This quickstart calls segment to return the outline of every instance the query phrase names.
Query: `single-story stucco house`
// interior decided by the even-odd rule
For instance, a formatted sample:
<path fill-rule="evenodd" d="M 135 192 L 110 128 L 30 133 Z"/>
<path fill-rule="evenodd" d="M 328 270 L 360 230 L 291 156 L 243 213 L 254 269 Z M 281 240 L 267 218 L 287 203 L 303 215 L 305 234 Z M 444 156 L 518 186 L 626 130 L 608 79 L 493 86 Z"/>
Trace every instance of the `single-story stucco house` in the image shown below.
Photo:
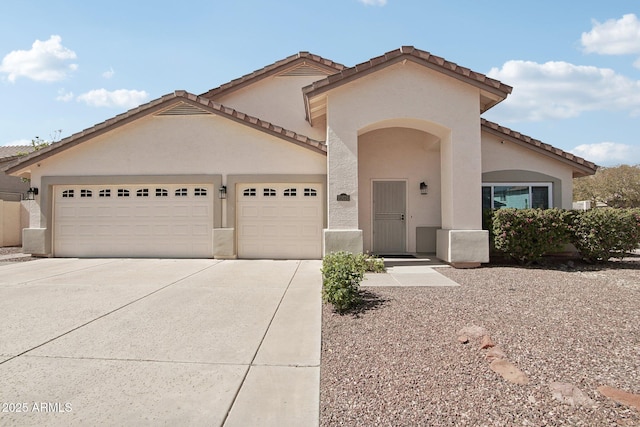
<path fill-rule="evenodd" d="M 350 68 L 303 51 L 199 95 L 177 90 L 17 160 L 6 171 L 12 175 L 31 178 L 31 186 L 39 189 L 30 227 L 23 232 L 24 250 L 38 255 L 61 257 L 166 257 L 316 259 L 331 251 L 343 250 L 381 254 L 432 253 L 455 266 L 472 266 L 489 260 L 488 232 L 482 230 L 482 206 L 553 207 L 572 208 L 572 178 L 595 173 L 596 164 L 481 118 L 481 114 L 505 99 L 513 88 L 500 82 L 414 47 L 403 47 Z"/>

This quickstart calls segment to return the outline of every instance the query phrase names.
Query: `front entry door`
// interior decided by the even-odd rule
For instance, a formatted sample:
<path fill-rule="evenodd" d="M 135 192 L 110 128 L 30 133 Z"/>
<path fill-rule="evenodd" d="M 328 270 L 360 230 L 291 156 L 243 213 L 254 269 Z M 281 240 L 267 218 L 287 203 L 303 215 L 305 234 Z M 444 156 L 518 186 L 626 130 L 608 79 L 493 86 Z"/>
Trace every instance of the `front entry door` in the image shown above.
<path fill-rule="evenodd" d="M 373 181 L 373 252 L 380 254 L 397 254 L 406 252 L 406 181 Z"/>

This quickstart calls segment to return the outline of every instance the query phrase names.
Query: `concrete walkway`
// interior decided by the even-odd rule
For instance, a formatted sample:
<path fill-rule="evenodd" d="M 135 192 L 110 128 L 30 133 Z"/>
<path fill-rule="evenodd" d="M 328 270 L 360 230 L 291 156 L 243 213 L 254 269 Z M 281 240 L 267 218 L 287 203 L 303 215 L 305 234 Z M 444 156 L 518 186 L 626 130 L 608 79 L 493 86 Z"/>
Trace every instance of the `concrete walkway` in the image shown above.
<path fill-rule="evenodd" d="M 439 273 L 437 269 L 444 268 L 451 268 L 450 266 L 435 258 L 425 256 L 417 258 L 384 258 L 386 269 L 386 273 L 365 273 L 365 279 L 360 285 L 364 287 L 397 286 L 403 287 L 416 286 L 438 287 L 445 286 L 460 286 L 459 284 Z"/>
<path fill-rule="evenodd" d="M 128 259 L 44 259 L 0 267 L 0 402 L 12 404 L 9 412 L 0 412 L 0 425 L 42 425 L 55 426 L 114 425 L 318 426 L 319 398 L 321 303 L 320 261 L 247 261 Z"/>

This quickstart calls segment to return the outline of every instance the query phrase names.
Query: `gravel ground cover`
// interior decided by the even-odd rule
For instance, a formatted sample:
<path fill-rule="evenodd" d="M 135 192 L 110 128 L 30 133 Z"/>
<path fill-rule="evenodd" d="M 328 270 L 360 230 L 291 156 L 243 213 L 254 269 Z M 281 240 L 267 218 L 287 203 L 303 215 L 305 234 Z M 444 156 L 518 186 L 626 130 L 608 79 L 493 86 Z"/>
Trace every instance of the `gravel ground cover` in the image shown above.
<path fill-rule="evenodd" d="M 579 265 L 572 267 L 527 268 L 515 266 L 494 266 L 468 270 L 441 268 L 439 272 L 462 285 L 454 288 L 420 287 L 367 288 L 364 281 L 365 303 L 357 312 L 338 316 L 328 304 L 323 307 L 321 380 L 321 426 L 640 426 L 640 411 L 605 398 L 596 389 L 604 384 L 640 395 L 640 257 L 598 267 Z M 528 376 L 530 383 L 523 385 L 512 384 L 491 370 L 478 340 L 463 344 L 457 340 L 457 331 L 471 325 L 484 327 L 509 360 Z M 571 383 L 594 401 L 587 406 L 575 406 L 555 400 L 549 387 L 554 382 Z"/>
<path fill-rule="evenodd" d="M 2 256 L 2 259 L 0 259 L 0 265 L 17 262 L 22 262 L 29 261 L 37 259 L 36 257 L 23 257 L 22 247 L 0 247 L 0 256 Z M 16 259 L 11 257 L 4 258 L 4 256 L 8 256 L 10 255 L 17 255 Z"/>

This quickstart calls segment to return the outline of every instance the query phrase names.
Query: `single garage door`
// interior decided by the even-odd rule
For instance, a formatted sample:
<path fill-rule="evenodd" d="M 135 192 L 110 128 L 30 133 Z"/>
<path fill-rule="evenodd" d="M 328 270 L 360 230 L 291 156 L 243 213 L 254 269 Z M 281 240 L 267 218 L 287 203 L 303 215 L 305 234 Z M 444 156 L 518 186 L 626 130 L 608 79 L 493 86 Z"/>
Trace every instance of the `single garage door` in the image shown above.
<path fill-rule="evenodd" d="M 213 186 L 209 184 L 176 185 L 158 184 L 142 185 L 94 185 L 54 186 L 54 257 L 164 257 L 203 258 L 212 256 L 213 202 Z"/>
<path fill-rule="evenodd" d="M 305 259 L 320 259 L 322 251 L 323 205 L 320 184 L 305 184 L 250 183 L 237 185 L 237 210 L 238 256 L 242 258 Z"/>

